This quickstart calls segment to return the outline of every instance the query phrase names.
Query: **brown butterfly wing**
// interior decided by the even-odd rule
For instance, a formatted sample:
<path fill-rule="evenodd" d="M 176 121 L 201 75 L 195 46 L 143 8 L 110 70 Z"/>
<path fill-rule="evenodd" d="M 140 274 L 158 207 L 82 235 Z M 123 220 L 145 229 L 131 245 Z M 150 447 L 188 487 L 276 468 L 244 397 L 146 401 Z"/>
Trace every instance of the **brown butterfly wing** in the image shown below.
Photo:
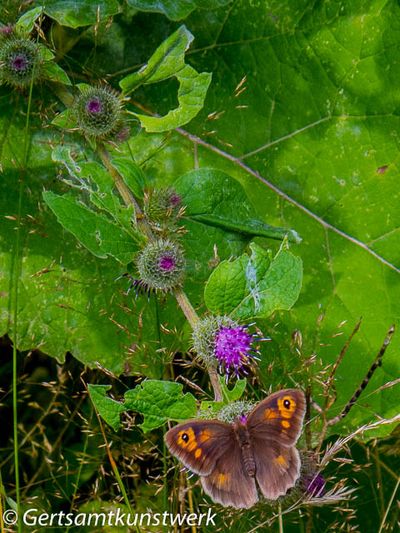
<path fill-rule="evenodd" d="M 298 451 L 294 446 L 300 436 L 305 410 L 305 398 L 302 391 L 294 389 L 286 389 L 273 394 L 258 404 L 248 416 L 247 425 L 251 440 L 256 469 L 256 478 L 261 491 L 266 498 L 273 500 L 285 494 L 289 488 L 293 487 L 300 474 L 300 460 Z"/>
<path fill-rule="evenodd" d="M 222 504 L 224 506 L 231 506 L 239 509 L 252 507 L 258 500 L 258 495 L 254 477 L 250 477 L 245 471 L 240 446 L 236 438 L 229 440 L 229 445 L 224 447 L 224 451 L 217 461 L 215 466 L 210 475 L 201 477 L 201 480 L 204 491 L 211 497 L 214 502 Z"/>
<path fill-rule="evenodd" d="M 287 490 L 294 486 L 300 474 L 300 460 L 298 450 L 294 447 L 289 447 L 281 446 L 273 441 L 267 443 L 261 439 L 255 439 L 253 442 L 253 448 L 256 470 L 256 479 L 260 489 L 265 498 L 273 500 L 286 494 Z"/>
<path fill-rule="evenodd" d="M 170 452 L 176 457 L 188 468 L 195 473 L 203 476 L 211 474 L 218 460 L 226 451 L 235 437 L 232 427 L 228 424 L 215 420 L 192 420 L 178 425 L 168 431 L 165 436 L 165 441 Z"/>
<path fill-rule="evenodd" d="M 270 440 L 287 447 L 292 446 L 296 443 L 301 432 L 303 420 L 305 412 L 305 397 L 302 391 L 295 389 L 285 389 L 269 396 L 254 407 L 248 416 L 247 425 L 251 438 L 262 439 L 266 445 L 270 445 Z"/>

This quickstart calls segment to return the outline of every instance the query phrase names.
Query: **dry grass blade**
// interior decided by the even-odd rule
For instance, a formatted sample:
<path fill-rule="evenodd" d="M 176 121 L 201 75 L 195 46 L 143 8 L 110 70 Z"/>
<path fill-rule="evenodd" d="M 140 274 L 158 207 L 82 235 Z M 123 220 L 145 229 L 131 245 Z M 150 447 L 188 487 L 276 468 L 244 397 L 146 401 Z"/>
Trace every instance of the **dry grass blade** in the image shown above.
<path fill-rule="evenodd" d="M 335 454 L 339 452 L 345 445 L 358 435 L 360 435 L 364 433 L 378 428 L 383 425 L 400 423 L 400 414 L 399 414 L 389 419 L 381 419 L 375 422 L 368 424 L 362 426 L 349 435 L 343 438 L 337 439 L 335 443 L 329 447 L 327 449 L 325 453 L 320 462 L 321 467 L 327 466 L 328 462 L 332 460 Z"/>

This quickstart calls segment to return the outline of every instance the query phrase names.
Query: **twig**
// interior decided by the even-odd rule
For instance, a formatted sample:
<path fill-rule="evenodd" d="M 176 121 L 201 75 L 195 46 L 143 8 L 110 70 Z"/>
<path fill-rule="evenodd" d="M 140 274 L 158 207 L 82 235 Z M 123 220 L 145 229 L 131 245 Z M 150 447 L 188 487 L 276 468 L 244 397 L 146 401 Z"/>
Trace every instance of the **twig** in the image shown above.
<path fill-rule="evenodd" d="M 382 358 L 390 342 L 395 330 L 395 326 L 393 324 L 389 330 L 381 348 L 375 360 L 371 366 L 366 376 L 360 385 L 339 415 L 327 421 L 327 423 L 329 426 L 337 423 L 348 414 L 351 409 L 354 405 L 361 394 L 366 387 L 373 374 L 378 367 L 382 365 Z"/>
<path fill-rule="evenodd" d="M 332 400 L 329 399 L 329 391 L 333 383 L 334 378 L 338 367 L 343 359 L 355 334 L 357 333 L 359 329 L 361 324 L 362 318 L 360 318 L 349 337 L 348 338 L 341 351 L 331 370 L 330 374 L 326 383 L 326 389 L 328 393 L 325 404 L 325 410 L 329 409 L 336 399 L 336 389 L 334 395 Z"/>

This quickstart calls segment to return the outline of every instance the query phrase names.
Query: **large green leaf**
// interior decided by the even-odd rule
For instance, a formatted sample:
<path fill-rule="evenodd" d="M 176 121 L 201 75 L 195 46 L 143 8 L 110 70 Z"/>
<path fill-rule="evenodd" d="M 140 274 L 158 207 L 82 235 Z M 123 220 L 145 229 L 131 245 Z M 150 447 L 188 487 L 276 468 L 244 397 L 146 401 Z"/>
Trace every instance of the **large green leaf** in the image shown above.
<path fill-rule="evenodd" d="M 89 385 L 88 389 L 92 400 L 99 413 L 110 426 L 116 431 L 120 426 L 120 413 L 129 410 L 137 411 L 145 417 L 140 427 L 146 432 L 161 426 L 168 420 L 181 421 L 195 417 L 197 410 L 195 397 L 190 393 L 182 393 L 182 384 L 168 381 L 146 380 L 136 387 L 125 392 L 124 402 L 115 401 L 106 394 L 110 387 L 106 385 Z"/>
<path fill-rule="evenodd" d="M 129 5 L 143 11 L 151 11 L 163 13 L 172 20 L 179 20 L 184 18 L 197 8 L 212 9 L 228 4 L 233 0 L 128 0 Z"/>
<path fill-rule="evenodd" d="M 183 205 L 185 206 L 184 219 L 203 224 L 207 226 L 222 228 L 230 232 L 235 232 L 251 237 L 258 236 L 281 240 L 286 236 L 291 240 L 298 243 L 302 240 L 294 230 L 274 227 L 263 222 L 259 219 L 253 206 L 240 183 L 225 173 L 216 169 L 208 169 L 204 168 L 191 171 L 177 179 L 173 184 L 174 188 L 181 196 Z"/>
<path fill-rule="evenodd" d="M 212 273 L 205 287 L 205 302 L 209 310 L 215 314 L 233 316 L 231 317 L 245 321 L 254 318 L 266 318 L 277 310 L 289 310 L 295 304 L 300 292 L 302 281 L 302 264 L 300 259 L 282 247 L 272 261 L 269 253 L 253 242 L 251 246 L 251 257 L 245 254 L 233 261 L 223 261 Z"/>
<path fill-rule="evenodd" d="M 178 107 L 169 111 L 166 115 L 161 117 L 151 116 L 135 113 L 144 128 L 149 132 L 162 132 L 171 130 L 187 123 L 199 113 L 203 106 L 206 94 L 211 81 L 211 74 L 205 72 L 199 73 L 189 65 L 185 65 L 185 53 L 193 39 L 193 35 L 187 30 L 185 26 L 181 26 L 160 45 L 152 55 L 147 64 L 137 72 L 127 76 L 120 81 L 120 86 L 125 94 L 129 94 L 141 85 L 147 85 L 162 81 L 175 76 L 179 84 L 178 93 Z"/>
<path fill-rule="evenodd" d="M 46 203 L 57 217 L 58 221 L 80 241 L 91 253 L 100 258 L 105 258 L 111 256 L 125 264 L 131 262 L 138 247 L 131 235 L 105 217 L 89 209 L 75 200 L 74 196 L 68 195 L 56 195 L 50 191 L 46 191 L 43 196 Z"/>
<path fill-rule="evenodd" d="M 106 18 L 119 13 L 120 7 L 118 0 L 36 0 L 35 4 L 39 6 L 43 6 L 44 12 L 49 16 L 61 24 L 73 28 L 77 28 L 83 26 L 93 25 Z"/>

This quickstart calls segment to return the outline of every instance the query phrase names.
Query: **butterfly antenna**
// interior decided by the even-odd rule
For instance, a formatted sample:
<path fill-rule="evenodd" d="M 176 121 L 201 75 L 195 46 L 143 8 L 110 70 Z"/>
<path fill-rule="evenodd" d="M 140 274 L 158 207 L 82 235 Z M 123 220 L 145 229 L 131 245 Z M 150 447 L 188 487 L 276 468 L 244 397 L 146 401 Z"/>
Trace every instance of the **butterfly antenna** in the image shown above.
<path fill-rule="evenodd" d="M 348 414 L 350 410 L 356 402 L 368 384 L 372 376 L 377 368 L 382 365 L 382 359 L 385 352 L 392 339 L 396 327 L 392 325 L 389 330 L 375 360 L 371 366 L 366 376 L 360 385 L 346 405 L 340 414 L 333 418 L 328 421 L 328 425 L 333 425 L 337 423 Z"/>

